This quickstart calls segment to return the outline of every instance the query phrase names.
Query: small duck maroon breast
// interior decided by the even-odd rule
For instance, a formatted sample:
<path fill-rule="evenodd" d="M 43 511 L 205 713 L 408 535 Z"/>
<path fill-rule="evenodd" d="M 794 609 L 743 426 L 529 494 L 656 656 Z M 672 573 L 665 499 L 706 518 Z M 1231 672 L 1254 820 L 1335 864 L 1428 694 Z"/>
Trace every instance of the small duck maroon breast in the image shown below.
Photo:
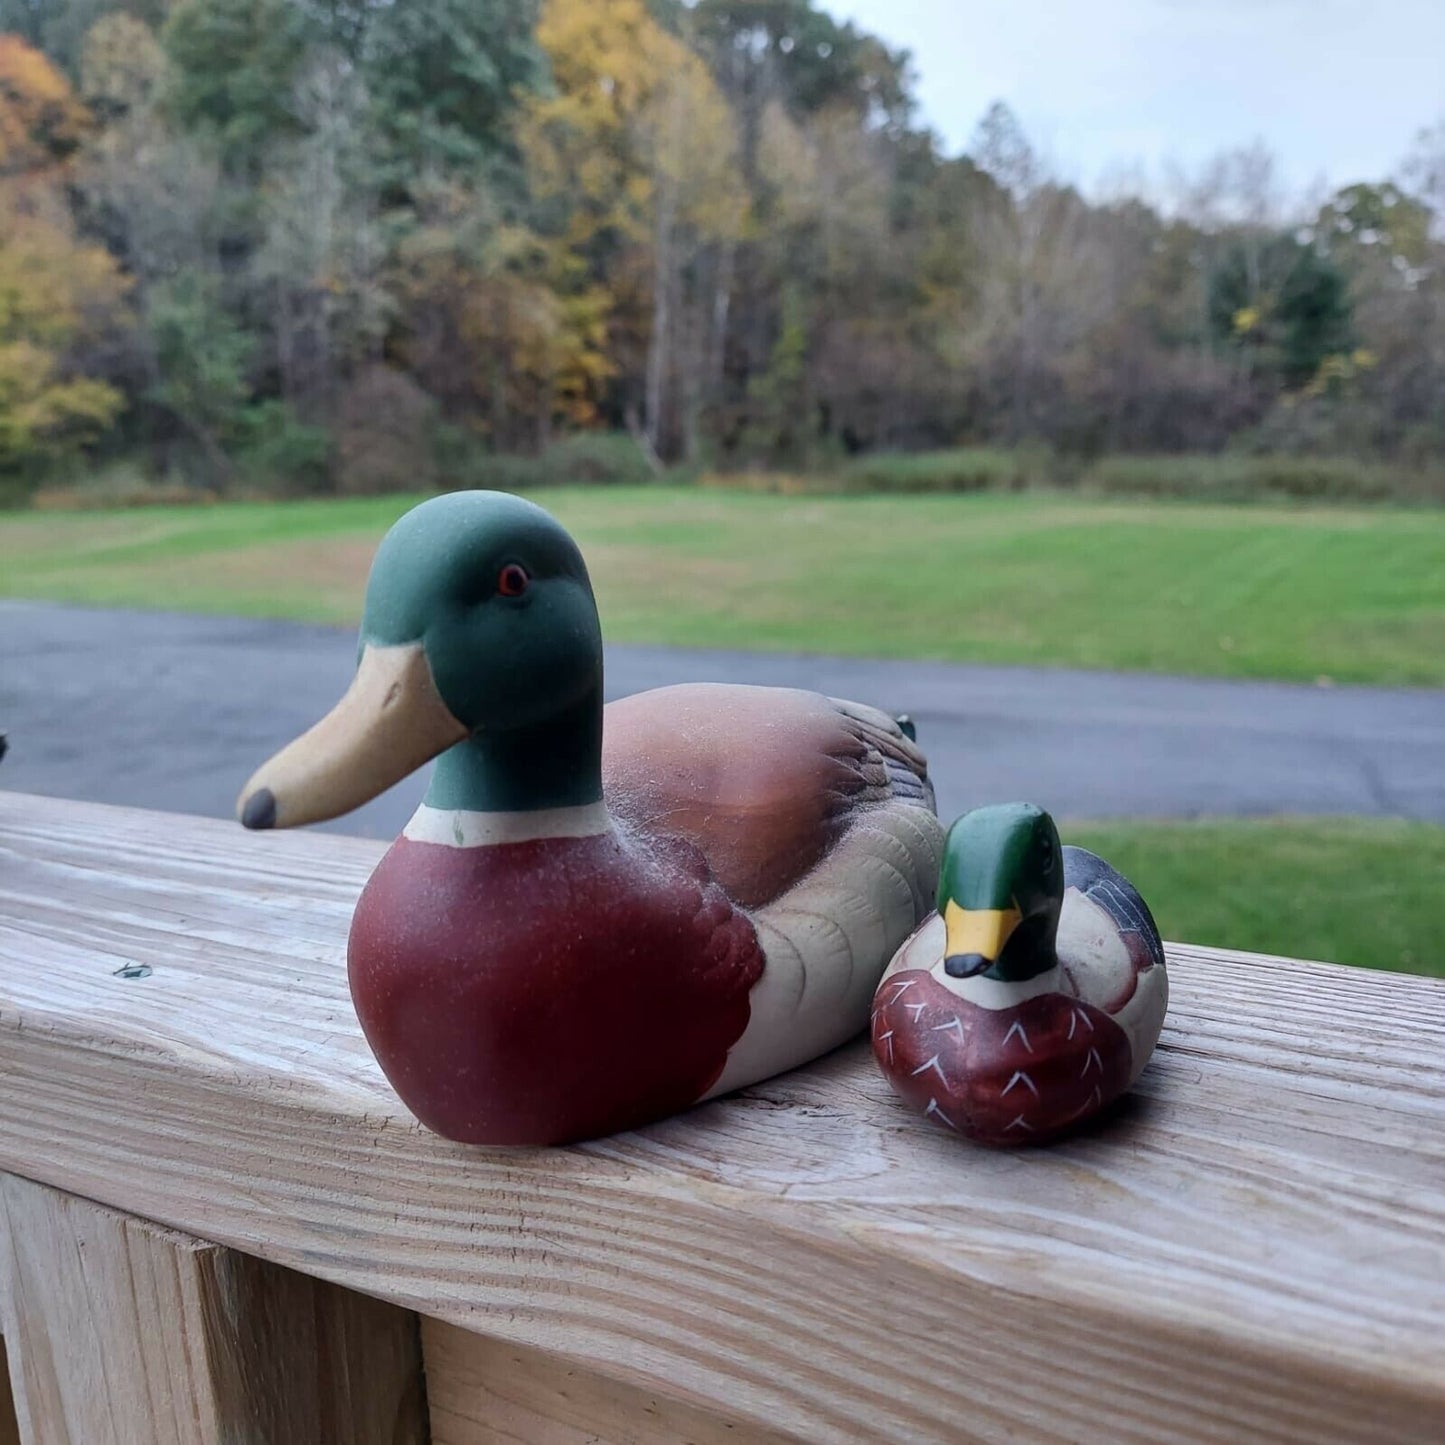
<path fill-rule="evenodd" d="M 1111 1101 L 1128 1087 L 1132 1051 L 1122 1027 L 1098 1007 L 1056 992 L 1044 993 L 1005 1009 L 986 1009 L 949 991 L 924 970 L 907 970 L 888 977 L 880 988 L 872 1020 L 873 1047 L 895 1091 L 933 1123 L 982 1142 L 1013 1144 L 1046 1139 Z"/>

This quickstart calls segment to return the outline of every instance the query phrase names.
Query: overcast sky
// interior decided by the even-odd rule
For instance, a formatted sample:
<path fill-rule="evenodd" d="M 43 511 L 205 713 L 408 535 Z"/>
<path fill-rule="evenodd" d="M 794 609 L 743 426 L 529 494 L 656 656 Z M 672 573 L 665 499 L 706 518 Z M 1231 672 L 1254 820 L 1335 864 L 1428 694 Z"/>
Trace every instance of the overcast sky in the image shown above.
<path fill-rule="evenodd" d="M 1422 128 L 1445 119 L 1445 0 L 822 0 L 835 14 L 913 52 L 923 117 L 955 153 L 965 148 L 980 115 L 994 98 L 1007 101 L 1065 177 L 1094 191 L 1120 163 L 1144 162 L 1148 179 L 1161 182 L 1168 158 L 1193 166 L 1218 151 L 1263 139 L 1276 151 L 1288 187 L 1301 192 L 1322 178 L 1332 186 L 1391 175 Z"/>

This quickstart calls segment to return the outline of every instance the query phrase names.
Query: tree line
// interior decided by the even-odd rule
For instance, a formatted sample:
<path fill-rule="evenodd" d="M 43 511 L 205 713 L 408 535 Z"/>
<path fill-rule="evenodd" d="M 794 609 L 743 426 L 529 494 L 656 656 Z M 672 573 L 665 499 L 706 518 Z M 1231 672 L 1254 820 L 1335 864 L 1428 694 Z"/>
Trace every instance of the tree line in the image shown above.
<path fill-rule="evenodd" d="M 654 465 L 804 468 L 853 454 L 978 443 L 1043 445 L 1064 454 L 1246 450 L 1360 455 L 1426 464 L 1445 454 L 1445 124 L 1424 133 L 1398 173 L 1302 204 L 1281 196 L 1267 150 L 1231 152 L 1178 183 L 1167 207 L 1134 192 L 1092 201 L 1053 175 L 1006 106 L 990 108 L 965 156 L 949 157 L 916 117 L 908 56 L 804 0 L 62 0 L 0 0 L 0 470 L 13 496 L 42 478 L 124 457 L 195 486 L 362 492 L 484 474 L 488 457 L 546 451 L 577 432 L 628 432 Z"/>

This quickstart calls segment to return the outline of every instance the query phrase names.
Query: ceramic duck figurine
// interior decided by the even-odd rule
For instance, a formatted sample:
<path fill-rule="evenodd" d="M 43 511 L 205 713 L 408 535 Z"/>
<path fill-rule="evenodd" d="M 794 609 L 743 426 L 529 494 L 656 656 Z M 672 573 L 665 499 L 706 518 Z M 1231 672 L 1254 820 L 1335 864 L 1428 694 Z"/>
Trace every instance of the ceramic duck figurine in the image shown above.
<path fill-rule="evenodd" d="M 936 911 L 899 950 L 878 989 L 872 1019 L 872 1043 L 877 1060 L 897 1094 L 937 1125 L 987 1144 L 1040 1142 L 1084 1121 L 1130 1088 L 1155 1049 L 1168 1003 L 1163 946 L 1153 918 L 1135 888 L 1105 861 L 1082 849 L 1062 846 L 1051 816 L 1033 805 L 1012 804 L 978 809 L 955 822 L 946 840 Z"/>
<path fill-rule="evenodd" d="M 355 912 L 347 951 L 352 996 L 367 1039 L 392 1085 L 425 1126 L 456 1140 L 487 1144 L 557 1144 L 638 1126 L 802 1063 L 862 1031 L 882 968 L 931 907 L 943 840 L 922 755 L 894 721 L 876 710 L 790 689 L 705 685 L 667 687 L 603 706 L 601 629 L 586 566 L 571 536 L 544 510 L 509 494 L 473 492 L 434 497 L 404 516 L 382 541 L 368 581 L 357 676 L 336 710 L 256 772 L 237 805 L 248 828 L 287 827 L 349 812 L 433 757 L 439 758 L 426 799 L 370 879 Z"/>

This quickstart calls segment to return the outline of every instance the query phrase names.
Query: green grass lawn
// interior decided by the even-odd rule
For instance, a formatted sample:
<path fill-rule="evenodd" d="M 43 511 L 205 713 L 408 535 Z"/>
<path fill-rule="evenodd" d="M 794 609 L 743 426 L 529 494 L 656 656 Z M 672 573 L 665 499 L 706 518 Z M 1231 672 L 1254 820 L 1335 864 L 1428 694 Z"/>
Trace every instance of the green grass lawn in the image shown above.
<path fill-rule="evenodd" d="M 1445 511 L 1241 507 L 1175 502 L 1132 503 L 1042 495 L 784 497 L 695 488 L 560 489 L 538 495 L 575 532 L 592 566 L 608 638 L 627 641 L 1350 682 L 1445 685 Z M 353 622 L 374 542 L 413 498 L 392 498 L 0 516 L 0 593 L 58 600 Z"/>
<path fill-rule="evenodd" d="M 1445 912 L 1440 881 L 1445 877 L 1445 827 L 1384 820 L 1338 819 L 1291 819 L 1252 821 L 1060 823 L 1062 840 L 1098 851 L 1134 882 L 1150 905 L 1165 938 L 1445 977 Z"/>

